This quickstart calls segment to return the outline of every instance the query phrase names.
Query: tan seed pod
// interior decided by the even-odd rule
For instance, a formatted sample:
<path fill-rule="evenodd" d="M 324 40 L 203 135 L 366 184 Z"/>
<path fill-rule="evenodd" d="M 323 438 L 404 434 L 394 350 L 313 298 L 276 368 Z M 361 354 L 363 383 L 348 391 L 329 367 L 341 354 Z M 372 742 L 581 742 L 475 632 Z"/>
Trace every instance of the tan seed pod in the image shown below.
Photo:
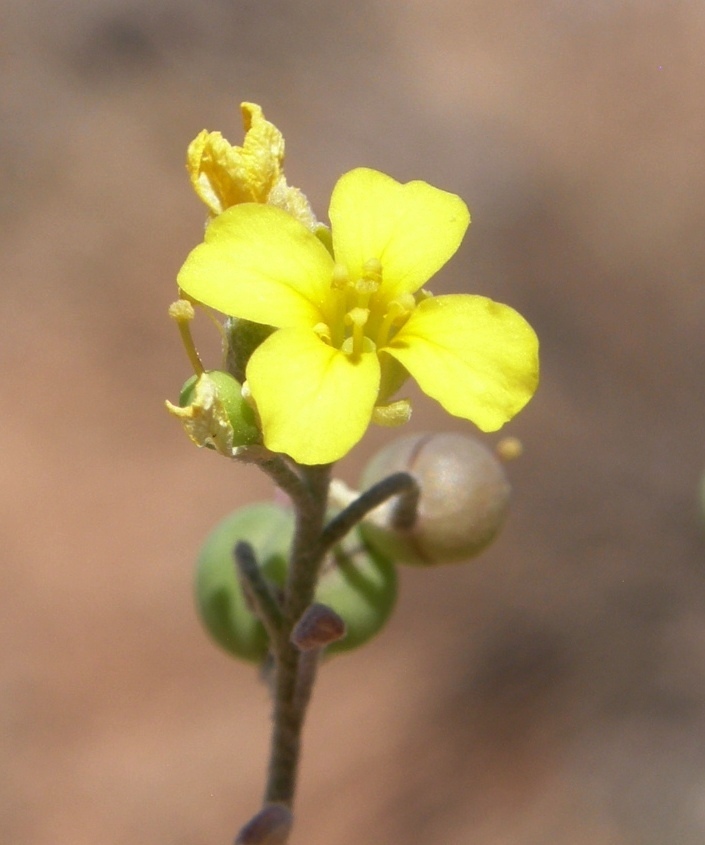
<path fill-rule="evenodd" d="M 401 505 L 398 496 L 375 510 L 360 528 L 368 544 L 398 562 L 420 565 L 431 565 L 465 560 L 476 555 L 492 541 L 504 523 L 508 510 L 510 486 L 501 462 L 484 444 L 474 437 L 451 433 L 439 434 L 417 434 L 398 439 L 381 450 L 369 463 L 362 476 L 362 487 L 366 489 L 391 474 L 402 471 L 410 473 L 418 482 L 420 490 L 416 519 L 409 528 L 399 528 L 395 513 Z"/>

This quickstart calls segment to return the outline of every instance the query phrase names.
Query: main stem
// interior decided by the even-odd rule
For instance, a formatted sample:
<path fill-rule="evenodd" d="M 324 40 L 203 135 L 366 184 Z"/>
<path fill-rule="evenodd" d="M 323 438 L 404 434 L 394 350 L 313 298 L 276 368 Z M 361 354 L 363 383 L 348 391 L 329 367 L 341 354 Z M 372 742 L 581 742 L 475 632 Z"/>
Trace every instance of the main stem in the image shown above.
<path fill-rule="evenodd" d="M 291 643 L 290 638 L 294 625 L 313 601 L 322 555 L 320 540 L 325 521 L 331 465 L 300 467 L 301 478 L 308 495 L 296 497 L 296 527 L 285 593 L 281 631 L 274 648 L 275 655 L 273 731 L 265 803 L 279 802 L 291 807 L 294 797 L 302 731 L 308 696 L 302 688 L 311 669 L 303 664 L 301 652 Z"/>

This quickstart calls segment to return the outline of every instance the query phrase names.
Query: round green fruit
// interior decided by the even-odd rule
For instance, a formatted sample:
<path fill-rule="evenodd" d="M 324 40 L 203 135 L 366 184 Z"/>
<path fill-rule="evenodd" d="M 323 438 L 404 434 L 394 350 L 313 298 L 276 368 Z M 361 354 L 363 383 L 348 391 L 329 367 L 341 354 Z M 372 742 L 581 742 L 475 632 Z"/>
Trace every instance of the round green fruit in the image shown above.
<path fill-rule="evenodd" d="M 216 385 L 218 397 L 224 407 L 233 430 L 233 446 L 249 445 L 259 442 L 261 438 L 253 409 L 245 400 L 242 395 L 242 386 L 229 372 L 218 370 L 210 370 L 205 373 Z M 191 404 L 198 376 L 194 375 L 185 382 L 180 392 L 179 403 L 180 407 L 186 407 Z"/>
<path fill-rule="evenodd" d="M 236 657 L 258 663 L 264 660 L 268 652 L 268 638 L 264 627 L 250 607 L 237 576 L 233 551 L 237 542 L 246 541 L 252 545 L 265 578 L 276 588 L 283 588 L 286 580 L 289 552 L 294 532 L 294 518 L 291 510 L 274 503 L 259 503 L 239 509 L 222 520 L 205 540 L 197 561 L 195 585 L 196 601 L 200 616 L 207 630 L 219 645 Z M 324 561 L 314 600 L 332 608 L 346 622 L 346 635 L 326 648 L 327 654 L 348 650 L 363 644 L 380 630 L 392 612 L 396 597 L 397 580 L 394 566 L 384 555 L 369 551 L 358 531 L 354 529 Z"/>
<path fill-rule="evenodd" d="M 292 530 L 291 516 L 288 510 L 273 503 L 261 503 L 239 509 L 222 520 L 210 533 L 202 546 L 197 560 L 195 580 L 195 598 L 200 617 L 207 630 L 219 645 L 235 656 L 248 661 L 261 662 L 268 652 L 268 638 L 262 624 L 250 608 L 237 576 L 234 549 L 238 541 L 248 541 L 255 550 L 266 577 L 274 583 L 282 584 L 286 573 L 286 557 Z"/>

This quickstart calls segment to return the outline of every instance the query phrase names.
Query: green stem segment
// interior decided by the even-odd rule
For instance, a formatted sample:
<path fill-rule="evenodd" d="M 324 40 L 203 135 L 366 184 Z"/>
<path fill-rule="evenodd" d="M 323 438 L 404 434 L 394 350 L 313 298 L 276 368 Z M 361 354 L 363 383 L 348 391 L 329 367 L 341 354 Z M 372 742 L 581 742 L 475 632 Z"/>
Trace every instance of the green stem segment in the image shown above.
<path fill-rule="evenodd" d="M 296 515 L 296 526 L 283 602 L 276 601 L 258 570 L 254 552 L 248 544 L 240 543 L 236 550 L 236 559 L 247 589 L 269 633 L 274 661 L 273 694 L 274 700 L 273 729 L 267 782 L 264 799 L 264 808 L 254 821 L 274 807 L 292 807 L 295 791 L 302 729 L 315 678 L 320 649 L 302 652 L 290 640 L 296 624 L 312 603 L 322 562 L 327 552 L 371 510 L 392 496 L 399 495 L 401 507 L 414 517 L 419 490 L 416 481 L 407 473 L 398 473 L 382 481 L 356 499 L 325 526 L 331 471 L 331 465 L 311 466 L 292 465 L 280 456 L 272 456 L 256 462 L 292 499 Z"/>
<path fill-rule="evenodd" d="M 302 695 L 300 673 L 302 654 L 290 640 L 293 627 L 313 600 L 320 566 L 323 556 L 319 542 L 324 526 L 331 466 L 300 467 L 302 483 L 309 495 L 298 494 L 296 504 L 296 531 L 292 550 L 284 601 L 282 622 L 277 639 L 272 644 L 275 660 L 274 695 L 274 723 L 265 802 L 280 802 L 291 807 L 295 791 L 301 735 L 309 694 Z M 311 674 L 310 666 L 304 674 Z"/>

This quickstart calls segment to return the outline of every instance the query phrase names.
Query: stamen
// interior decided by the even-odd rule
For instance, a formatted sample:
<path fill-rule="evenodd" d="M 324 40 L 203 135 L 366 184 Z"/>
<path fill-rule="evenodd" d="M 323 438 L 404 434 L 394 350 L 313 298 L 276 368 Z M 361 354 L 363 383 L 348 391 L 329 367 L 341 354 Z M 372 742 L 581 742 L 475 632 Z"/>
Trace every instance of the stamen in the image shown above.
<path fill-rule="evenodd" d="M 395 324 L 405 322 L 408 318 L 413 310 L 414 306 L 414 299 L 412 295 L 402 294 L 399 298 L 389 303 L 388 307 L 378 331 L 377 338 L 377 347 L 380 348 L 386 345 L 389 341 L 392 328 Z"/>
<path fill-rule="evenodd" d="M 364 263 L 362 269 L 362 276 L 354 283 L 353 287 L 357 296 L 357 304 L 361 307 L 367 307 L 370 297 L 379 290 L 382 282 L 382 266 L 380 261 L 376 258 L 371 258 Z"/>
<path fill-rule="evenodd" d="M 363 277 L 358 280 L 354 283 L 354 290 L 358 295 L 358 299 L 361 303 L 363 308 L 366 306 L 369 299 L 372 294 L 376 293 L 380 286 L 380 283 L 374 280 Z"/>
<path fill-rule="evenodd" d="M 342 264 L 335 264 L 332 272 L 331 287 L 335 290 L 343 290 L 349 285 L 349 275 L 346 266 Z"/>
<path fill-rule="evenodd" d="M 196 375 L 199 376 L 204 373 L 205 369 L 197 352 L 190 329 L 190 322 L 195 318 L 195 313 L 192 303 L 184 299 L 180 299 L 169 306 L 169 316 L 176 321 L 183 345 Z"/>
<path fill-rule="evenodd" d="M 314 333 L 318 335 L 321 339 L 329 345 L 332 343 L 331 333 L 329 327 L 323 322 L 316 324 L 313 328 Z"/>
<path fill-rule="evenodd" d="M 344 316 L 347 309 L 347 292 L 350 286 L 348 271 L 344 264 L 336 263 L 333 268 L 331 276 L 331 295 L 324 313 L 329 331 L 331 344 L 338 347 L 342 344 L 345 338 L 344 327 Z"/>
<path fill-rule="evenodd" d="M 385 427 L 394 427 L 401 426 L 410 420 L 412 410 L 410 401 L 407 399 L 401 399 L 386 405 L 376 406 L 373 410 L 372 422 L 376 424 Z"/>
<path fill-rule="evenodd" d="M 379 287 L 382 281 L 382 265 L 378 258 L 370 258 L 364 264 L 362 270 L 363 274 L 363 278 L 376 283 Z"/>

